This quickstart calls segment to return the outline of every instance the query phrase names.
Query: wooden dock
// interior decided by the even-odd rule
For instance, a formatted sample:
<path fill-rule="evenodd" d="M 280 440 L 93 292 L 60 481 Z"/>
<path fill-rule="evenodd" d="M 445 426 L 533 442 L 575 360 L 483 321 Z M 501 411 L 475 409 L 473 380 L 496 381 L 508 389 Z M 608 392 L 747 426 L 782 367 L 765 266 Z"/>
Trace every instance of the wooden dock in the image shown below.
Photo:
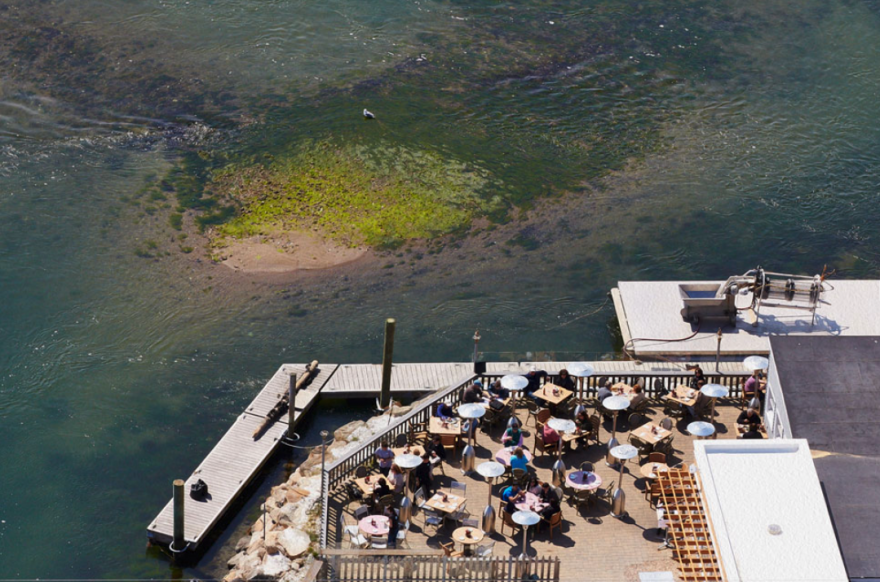
<path fill-rule="evenodd" d="M 298 376 L 305 372 L 305 365 L 288 364 L 280 367 L 270 380 L 208 455 L 185 482 L 184 538 L 188 542 L 190 550 L 195 550 L 277 448 L 287 428 L 287 414 L 267 428 L 260 438 L 254 439 L 253 434 L 262 423 L 266 414 L 288 389 L 290 372 L 296 372 Z M 323 387 L 339 366 L 333 364 L 321 364 L 309 385 L 297 394 L 295 422 L 299 421 L 315 402 Z M 169 501 L 147 529 L 147 538 L 153 542 L 168 545 L 173 537 L 173 501 Z M 209 497 L 202 501 L 196 501 L 188 496 L 190 485 L 201 479 L 208 485 Z"/>
<path fill-rule="evenodd" d="M 402 363 L 393 365 L 391 377 L 391 393 L 410 393 L 415 394 L 432 392 L 448 386 L 473 370 L 473 363 Z M 382 366 L 371 364 L 340 365 L 336 372 L 323 388 L 322 393 L 328 397 L 372 397 L 378 395 L 381 388 Z"/>

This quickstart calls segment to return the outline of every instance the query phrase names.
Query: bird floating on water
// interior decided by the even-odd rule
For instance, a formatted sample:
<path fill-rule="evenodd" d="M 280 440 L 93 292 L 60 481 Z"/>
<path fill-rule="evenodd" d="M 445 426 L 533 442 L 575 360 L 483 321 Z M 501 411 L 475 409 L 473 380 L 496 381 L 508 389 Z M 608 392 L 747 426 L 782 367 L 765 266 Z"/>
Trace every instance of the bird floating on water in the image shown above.
<path fill-rule="evenodd" d="M 375 115 L 371 112 L 369 111 L 365 108 L 363 111 L 363 115 L 365 119 L 375 119 Z"/>

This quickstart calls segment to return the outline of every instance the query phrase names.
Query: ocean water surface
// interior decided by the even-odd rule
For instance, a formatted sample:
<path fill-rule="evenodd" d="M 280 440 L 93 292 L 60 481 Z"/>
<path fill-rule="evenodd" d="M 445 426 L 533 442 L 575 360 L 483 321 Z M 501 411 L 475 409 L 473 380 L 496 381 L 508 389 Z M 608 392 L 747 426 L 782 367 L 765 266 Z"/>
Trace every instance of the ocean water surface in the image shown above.
<path fill-rule="evenodd" d="M 813 274 L 827 265 L 841 277 L 878 277 L 880 224 L 876 208 L 880 175 L 880 5 L 871 1 L 744 2 L 670 1 L 542 1 L 514 3 L 402 0 L 379 3 L 233 0 L 8 2 L 0 14 L 6 70 L 0 95 L 0 579 L 161 578 L 217 575 L 220 548 L 254 512 L 263 493 L 289 471 L 296 459 L 280 458 L 200 564 L 182 571 L 145 546 L 145 527 L 168 499 L 171 479 L 187 476 L 282 362 L 379 362 L 383 320 L 397 317 L 398 361 L 466 360 L 478 325 L 486 352 L 584 357 L 615 351 L 613 312 L 605 294 L 620 279 L 723 278 L 761 264 L 771 270 Z M 424 151 L 484 169 L 489 177 L 480 196 L 501 198 L 505 212 L 482 221 L 471 234 L 387 252 L 367 265 L 270 284 L 235 276 L 179 250 L 185 244 L 167 227 L 160 199 L 150 208 L 133 201 L 145 182 L 168 171 L 183 152 L 208 151 L 241 160 L 325 140 Z M 369 415 L 368 408 L 328 402 L 317 413 L 332 426 Z M 364 106 L 378 115 L 374 123 L 361 119 Z M 304 426 L 304 441 L 315 444 L 315 430 Z"/>

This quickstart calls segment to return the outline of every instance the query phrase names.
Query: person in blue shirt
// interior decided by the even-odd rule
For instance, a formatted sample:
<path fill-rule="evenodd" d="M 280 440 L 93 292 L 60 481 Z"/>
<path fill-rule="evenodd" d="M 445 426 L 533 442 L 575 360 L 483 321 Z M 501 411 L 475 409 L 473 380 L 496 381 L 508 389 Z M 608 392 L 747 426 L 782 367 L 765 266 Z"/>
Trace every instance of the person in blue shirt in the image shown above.
<path fill-rule="evenodd" d="M 451 420 L 454 416 L 452 408 L 448 403 L 444 402 L 439 402 L 436 407 L 434 415 L 445 421 Z"/>
<path fill-rule="evenodd" d="M 517 447 L 512 455 L 510 460 L 510 464 L 511 470 L 515 469 L 519 469 L 528 470 L 528 461 L 521 447 Z"/>
<path fill-rule="evenodd" d="M 502 493 L 501 499 L 505 502 L 504 511 L 511 514 L 515 513 L 517 509 L 515 505 L 520 499 L 524 497 L 524 493 L 519 489 L 518 485 L 514 484 L 506 488 Z"/>

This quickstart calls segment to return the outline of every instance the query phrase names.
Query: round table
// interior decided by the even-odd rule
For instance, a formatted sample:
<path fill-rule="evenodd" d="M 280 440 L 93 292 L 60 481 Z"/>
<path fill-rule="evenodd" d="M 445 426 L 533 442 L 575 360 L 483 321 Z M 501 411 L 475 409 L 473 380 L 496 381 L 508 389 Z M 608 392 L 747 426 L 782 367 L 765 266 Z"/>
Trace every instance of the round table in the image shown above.
<path fill-rule="evenodd" d="M 668 465 L 664 463 L 646 463 L 640 467 L 640 472 L 643 477 L 650 480 L 657 478 L 659 473 L 667 472 L 669 469 Z"/>
<path fill-rule="evenodd" d="M 389 517 L 373 515 L 361 519 L 358 524 L 360 531 L 368 536 L 379 535 L 387 535 L 389 532 Z"/>
<path fill-rule="evenodd" d="M 510 374 L 501 378 L 501 385 L 502 387 L 511 391 L 522 391 L 528 384 L 528 380 L 524 376 L 515 374 Z"/>
<path fill-rule="evenodd" d="M 743 364 L 746 370 L 750 371 L 761 370 L 766 370 L 769 366 L 769 361 L 766 357 L 758 356 L 750 356 L 744 359 Z"/>
<path fill-rule="evenodd" d="M 471 551 L 471 545 L 481 542 L 484 538 L 484 532 L 477 528 L 469 527 L 460 527 L 453 531 L 452 536 L 453 540 L 462 544 L 465 555 L 469 555 Z M 467 536 L 468 532 L 470 532 L 470 537 Z"/>
<path fill-rule="evenodd" d="M 599 474 L 581 471 L 573 471 L 566 476 L 566 484 L 573 489 L 578 490 L 585 490 L 589 491 L 598 489 L 602 484 L 603 480 Z"/>
<path fill-rule="evenodd" d="M 503 448 L 497 452 L 495 456 L 496 461 L 506 466 L 510 466 L 510 461 L 513 451 L 508 448 Z M 532 462 L 533 456 L 528 449 L 522 448 L 525 457 L 528 462 Z"/>
<path fill-rule="evenodd" d="M 527 491 L 526 492 L 523 500 L 515 504 L 515 507 L 520 511 L 533 511 L 537 512 L 542 510 L 549 504 L 542 502 L 538 496 Z"/>
<path fill-rule="evenodd" d="M 713 424 L 702 421 L 695 421 L 687 425 L 687 432 L 694 436 L 704 438 L 710 436 L 715 433 L 715 428 Z"/>
<path fill-rule="evenodd" d="M 532 511 L 521 511 L 523 510 L 515 512 L 512 516 L 512 520 L 516 523 L 523 526 L 524 530 L 523 541 L 523 547 L 521 557 L 525 559 L 526 555 L 527 532 L 529 526 L 535 525 L 540 522 L 540 516 L 536 513 Z"/>

